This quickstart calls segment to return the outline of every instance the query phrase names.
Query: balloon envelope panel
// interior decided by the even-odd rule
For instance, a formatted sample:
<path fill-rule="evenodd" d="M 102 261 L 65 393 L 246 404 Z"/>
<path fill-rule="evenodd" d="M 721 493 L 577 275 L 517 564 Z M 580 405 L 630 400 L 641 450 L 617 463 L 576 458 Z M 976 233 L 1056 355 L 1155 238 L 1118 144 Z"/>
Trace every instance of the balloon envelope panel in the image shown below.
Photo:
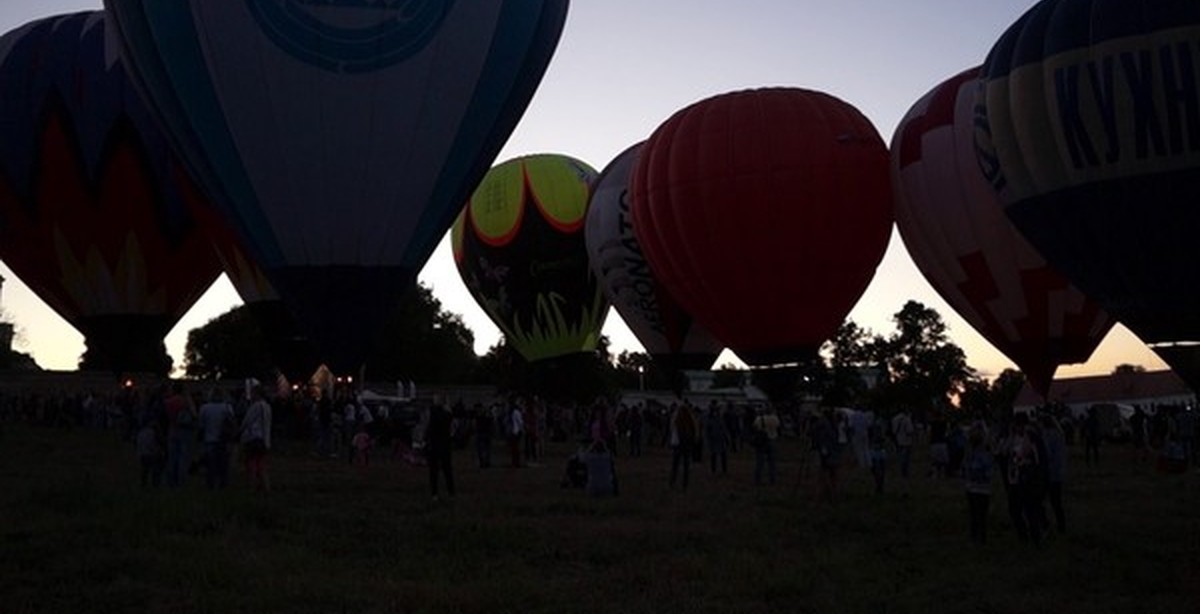
<path fill-rule="evenodd" d="M 1057 365 L 1086 361 L 1115 321 L 1046 263 L 1004 216 L 1003 207 L 977 164 L 974 147 L 974 106 L 979 87 L 977 67 L 943 82 L 914 105 L 897 128 L 891 149 L 897 227 L 916 265 L 944 299 L 981 334 L 1019 366 L 1036 389 L 1045 395 Z"/>
<path fill-rule="evenodd" d="M 809 358 L 831 336 L 867 286 L 887 246 L 892 220 L 887 148 L 870 122 L 849 104 L 819 92 L 790 88 L 741 91 L 708 99 L 681 110 L 659 127 L 644 147 L 634 177 L 633 217 L 635 233 L 656 275 L 680 304 L 727 346 L 750 364 L 773 364 Z"/>
<path fill-rule="evenodd" d="M 985 88 L 978 111 L 976 138 L 980 163 L 1016 226 L 1054 266 L 1146 342 L 1200 341 L 1200 271 L 1193 263 L 1195 230 L 1200 224 L 1200 96 L 1200 4 L 1194 2 L 1135 0 L 1041 1 L 1013 25 L 994 46 L 983 69 Z"/>
<path fill-rule="evenodd" d="M 107 40 L 104 14 L 93 12 L 39 20 L 0 38 L 0 131 L 0 254 L 18 276 L 87 338 L 89 357 L 109 356 L 90 365 L 160 372 L 166 359 L 161 340 L 220 273 L 219 265 L 185 205 L 186 195 L 197 190 L 127 78 L 112 41 Z"/>
<path fill-rule="evenodd" d="M 589 206 L 585 236 L 591 267 L 613 305 L 649 354 L 669 367 L 687 369 L 708 369 L 716 359 L 723 347 L 667 294 L 665 289 L 654 277 L 633 230 L 629 184 L 638 159 L 641 143 L 622 152 L 606 167 L 597 180 Z"/>
<path fill-rule="evenodd" d="M 589 266 L 583 231 L 595 170 L 584 163 L 567 156 L 548 154 L 518 158 L 501 164 L 488 173 L 455 223 L 452 235 L 454 254 L 460 274 L 472 295 L 505 334 L 508 342 L 530 361 L 596 349 L 609 304 Z"/>
<path fill-rule="evenodd" d="M 567 0 L 472 2 L 444 0 L 397 3 L 298 3 L 262 0 L 240 2 L 108 0 L 132 62 L 150 99 L 249 251 L 339 370 L 358 366 L 376 330 L 408 288 L 523 113 L 553 53 L 565 19 Z"/>

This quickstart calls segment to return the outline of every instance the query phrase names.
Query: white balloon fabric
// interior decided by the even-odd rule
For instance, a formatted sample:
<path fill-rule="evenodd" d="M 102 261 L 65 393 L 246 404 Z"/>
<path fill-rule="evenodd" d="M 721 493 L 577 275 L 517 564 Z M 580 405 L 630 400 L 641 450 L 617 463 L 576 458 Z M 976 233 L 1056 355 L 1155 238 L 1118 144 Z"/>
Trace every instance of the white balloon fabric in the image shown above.
<path fill-rule="evenodd" d="M 519 120 L 549 62 L 565 21 L 568 0 L 411 0 L 404 2 L 320 2 L 284 0 L 105 0 L 121 34 L 125 56 L 145 92 L 191 166 L 283 298 L 339 368 L 353 368 L 365 353 L 374 330 L 408 288 Z"/>
<path fill-rule="evenodd" d="M 665 288 L 654 277 L 633 231 L 629 183 L 641 146 L 640 142 L 619 154 L 602 172 L 595 184 L 585 227 L 585 236 L 590 265 L 613 305 L 648 353 L 667 368 L 688 369 L 709 369 L 724 347 L 693 319 L 667 293 Z"/>

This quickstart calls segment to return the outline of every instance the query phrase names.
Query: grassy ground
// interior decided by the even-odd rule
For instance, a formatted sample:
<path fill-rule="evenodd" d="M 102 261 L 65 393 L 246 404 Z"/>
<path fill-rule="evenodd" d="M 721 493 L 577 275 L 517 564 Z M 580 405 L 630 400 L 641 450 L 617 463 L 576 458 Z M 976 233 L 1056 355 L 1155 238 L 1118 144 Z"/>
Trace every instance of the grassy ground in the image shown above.
<path fill-rule="evenodd" d="M 110 433 L 57 431 L 4 424 L 0 440 L 0 612 L 781 612 L 1198 612 L 1200 603 L 1200 474 L 1164 475 L 1131 466 L 1124 449 L 1106 449 L 1105 465 L 1090 471 L 1074 457 L 1066 497 L 1071 531 L 1037 548 L 1017 541 L 1009 525 L 999 484 L 991 502 L 991 541 L 983 549 L 968 545 L 964 498 L 958 481 L 912 480 L 909 497 L 871 494 L 865 471 L 846 475 L 844 497 L 835 505 L 815 504 L 811 476 L 796 486 L 801 449 L 791 441 L 781 447 L 780 485 L 754 488 L 750 452 L 733 455 L 728 476 L 710 477 L 705 466 L 695 464 L 689 491 L 668 491 L 669 456 L 654 447 L 641 459 L 617 458 L 623 493 L 615 499 L 597 500 L 557 488 L 568 446 L 550 445 L 543 467 L 476 469 L 468 452 L 456 453 L 457 500 L 431 503 L 424 470 L 385 461 L 359 472 L 340 461 L 310 457 L 304 444 L 285 442 L 272 459 L 273 493 L 253 493 L 240 481 L 226 492 L 207 492 L 198 476 L 179 491 L 142 492 L 133 450 Z"/>

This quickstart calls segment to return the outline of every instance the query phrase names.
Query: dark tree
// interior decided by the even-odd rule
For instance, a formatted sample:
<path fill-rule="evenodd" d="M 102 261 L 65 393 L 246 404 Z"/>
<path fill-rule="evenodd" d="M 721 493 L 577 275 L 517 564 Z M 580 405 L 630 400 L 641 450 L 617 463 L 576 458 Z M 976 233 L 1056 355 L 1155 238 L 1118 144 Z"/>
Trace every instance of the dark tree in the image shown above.
<path fill-rule="evenodd" d="M 718 389 L 729 388 L 742 388 L 748 381 L 748 371 L 738 368 L 731 364 L 727 363 L 719 366 L 714 372 L 713 387 Z"/>
<path fill-rule="evenodd" d="M 680 393 L 688 387 L 688 378 L 686 373 L 643 352 L 622 351 L 617 357 L 614 366 L 615 383 L 618 388 L 625 389 L 667 390 Z"/>
<path fill-rule="evenodd" d="M 984 418 L 993 421 L 1011 415 L 1013 405 L 1022 388 L 1026 385 L 1026 378 L 1021 372 L 1013 369 L 1005 369 L 989 384 L 985 379 L 973 377 L 963 383 L 959 396 L 959 406 L 968 416 Z"/>
<path fill-rule="evenodd" d="M 9 320 L 4 310 L 0 307 L 0 370 L 41 370 L 29 354 L 13 351 L 12 345 L 16 335 L 15 327 Z M 0 278 L 1 284 L 4 278 Z"/>
<path fill-rule="evenodd" d="M 944 321 L 936 311 L 918 302 L 909 300 L 893 317 L 897 330 L 880 345 L 882 361 L 887 370 L 887 377 L 877 400 L 892 407 L 907 406 L 919 417 L 935 409 L 944 408 L 952 397 L 958 396 L 966 383 L 975 375 L 967 364 L 963 350 L 948 339 Z"/>
<path fill-rule="evenodd" d="M 414 291 L 405 296 L 378 336 L 378 344 L 367 353 L 365 372 L 367 379 L 388 381 L 401 380 L 430 384 L 469 383 L 479 363 L 473 349 L 473 334 L 463 323 L 459 315 L 445 312 L 426 286 L 418 285 Z M 240 306 L 190 332 L 185 352 L 186 374 L 199 378 L 217 378 L 268 377 L 275 369 L 264 335 L 247 308 Z"/>
<path fill-rule="evenodd" d="M 833 406 L 860 406 L 870 404 L 868 381 L 868 373 L 877 374 L 885 370 L 880 366 L 885 364 L 886 340 L 859 326 L 851 320 L 847 320 L 838 329 L 833 339 L 825 344 L 824 353 L 829 356 L 829 368 L 822 386 L 824 403 Z"/>
<path fill-rule="evenodd" d="M 1004 369 L 992 383 L 990 388 L 991 394 L 991 410 L 994 415 L 999 415 L 995 412 L 1010 412 L 1018 396 L 1026 383 L 1026 376 L 1021 372 L 1014 369 Z"/>
<path fill-rule="evenodd" d="M 590 352 L 580 352 L 534 362 L 528 362 L 502 339 L 480 359 L 480 370 L 487 383 L 494 385 L 502 392 L 537 396 L 556 402 L 568 402 L 589 403 L 598 397 L 613 395 L 619 388 L 617 370 L 613 365 L 608 351 L 609 339 L 601 335 L 597 350 Z"/>
<path fill-rule="evenodd" d="M 264 379 L 271 372 L 273 365 L 264 336 L 248 308 L 240 305 L 210 321 L 203 326 L 190 331 L 185 349 L 185 372 L 189 377 L 201 379 L 252 378 Z"/>
<path fill-rule="evenodd" d="M 829 381 L 829 371 L 820 357 L 797 364 L 754 369 L 749 372 L 753 385 L 761 390 L 774 404 L 786 404 L 812 396 L 823 397 Z"/>
<path fill-rule="evenodd" d="M 1143 373 L 1147 370 L 1143 366 L 1124 363 L 1116 366 L 1112 373 L 1115 375 L 1128 374 Z"/>
<path fill-rule="evenodd" d="M 414 290 L 405 295 L 394 315 L 390 318 L 378 337 L 378 342 L 368 356 L 366 363 L 366 378 L 372 380 L 401 380 L 437 384 L 458 384 L 471 382 L 479 365 L 479 358 L 474 352 L 474 336 L 459 314 L 444 311 L 441 304 L 425 284 L 418 284 Z"/>

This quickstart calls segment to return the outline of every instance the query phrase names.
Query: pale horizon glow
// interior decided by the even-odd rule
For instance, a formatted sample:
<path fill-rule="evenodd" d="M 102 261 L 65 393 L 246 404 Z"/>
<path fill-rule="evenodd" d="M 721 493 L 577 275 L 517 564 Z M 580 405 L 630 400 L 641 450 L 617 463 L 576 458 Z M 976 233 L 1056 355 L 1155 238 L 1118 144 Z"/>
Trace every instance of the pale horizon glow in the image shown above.
<path fill-rule="evenodd" d="M 775 85 L 803 87 L 828 92 L 858 107 L 875 125 L 886 143 L 910 106 L 940 81 L 979 63 L 1005 27 L 1034 4 L 1034 0 L 911 0 L 863 0 L 852 3 L 750 1 L 738 4 L 715 0 L 574 0 L 558 51 L 536 97 L 496 162 L 531 153 L 556 152 L 574 156 L 600 169 L 629 145 L 644 139 L 673 112 L 695 101 L 732 90 Z M 891 318 L 910 298 L 937 310 L 947 322 L 952 340 L 965 350 L 970 365 L 989 378 L 1014 365 L 972 329 L 932 289 L 912 263 L 894 230 L 888 251 L 871 285 L 848 317 L 874 333 L 889 334 L 894 328 Z M 1 263 L 0 274 L 4 279 L 0 307 L 17 329 L 16 350 L 30 353 L 42 368 L 74 371 L 84 348 L 83 337 L 52 311 Z M 500 333 L 470 297 L 455 268 L 445 237 L 419 276 L 449 312 L 459 313 L 476 338 L 475 351 L 482 354 L 500 339 Z M 1133 334 L 1118 324 L 1086 363 L 1061 367 L 1057 377 L 1108 374 L 1119 364 L 1139 365 L 1151 371 L 1167 366 Z M 167 349 L 181 369 L 187 333 L 241 302 L 232 286 L 223 275 L 166 337 Z M 99 0 L 9 0 L 0 7 L 0 29 L 7 32 L 35 18 L 101 7 Z M 604 328 L 614 353 L 643 350 L 614 309 Z M 717 365 L 737 360 L 727 351 Z"/>

